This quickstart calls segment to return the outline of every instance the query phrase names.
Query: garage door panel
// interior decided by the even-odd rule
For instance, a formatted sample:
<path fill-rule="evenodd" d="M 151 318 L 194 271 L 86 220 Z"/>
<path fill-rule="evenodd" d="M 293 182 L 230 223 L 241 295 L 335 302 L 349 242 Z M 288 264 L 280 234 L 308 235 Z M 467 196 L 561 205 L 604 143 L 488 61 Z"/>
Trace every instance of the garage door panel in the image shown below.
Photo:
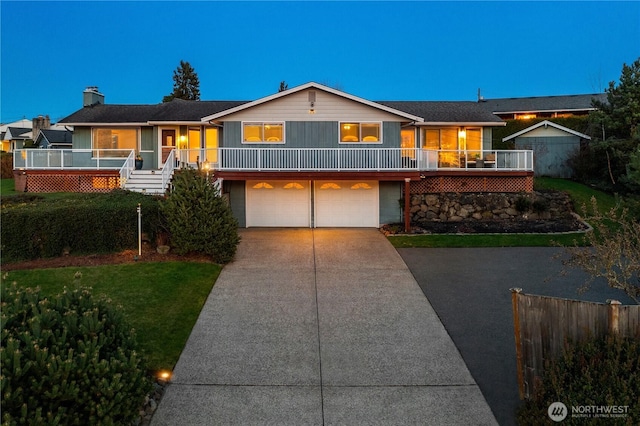
<path fill-rule="evenodd" d="M 314 190 L 315 216 L 315 226 L 320 227 L 379 227 L 379 193 L 378 182 L 374 181 L 316 181 Z"/>
<path fill-rule="evenodd" d="M 246 181 L 246 195 L 247 203 L 246 207 L 247 227 L 310 227 L 310 183 L 306 181 L 289 180 L 287 181 Z"/>

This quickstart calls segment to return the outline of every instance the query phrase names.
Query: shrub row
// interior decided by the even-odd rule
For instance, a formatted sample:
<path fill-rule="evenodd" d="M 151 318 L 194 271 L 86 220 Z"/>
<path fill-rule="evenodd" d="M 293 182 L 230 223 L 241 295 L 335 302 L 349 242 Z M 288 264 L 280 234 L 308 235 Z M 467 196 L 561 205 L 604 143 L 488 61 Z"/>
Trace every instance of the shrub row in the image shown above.
<path fill-rule="evenodd" d="M 2 310 L 2 335 L 0 351 L 2 402 L 2 425 L 28 424 L 109 425 L 131 423 L 138 415 L 138 410 L 151 386 L 141 355 L 137 352 L 134 332 L 127 324 L 121 311 L 113 307 L 109 299 L 93 297 L 89 288 L 66 289 L 59 295 L 48 299 L 41 295 L 39 289 L 21 288 L 15 284 L 1 288 Z"/>
<path fill-rule="evenodd" d="M 568 416 L 561 424 L 574 425 L 594 424 L 637 425 L 640 421 L 640 340 L 636 338 L 628 338 L 609 336 L 604 338 L 592 339 L 579 343 L 567 343 L 564 353 L 556 359 L 548 360 L 545 364 L 545 372 L 534 397 L 523 404 L 517 411 L 518 424 L 525 425 L 554 424 L 548 417 L 548 407 L 555 402 L 563 402 L 568 408 Z M 605 407 L 609 406 L 622 407 L 623 415 L 618 418 L 599 418 L 595 416 L 591 418 L 572 418 L 572 408 L 582 406 Z"/>
<path fill-rule="evenodd" d="M 11 261 L 59 256 L 65 252 L 82 253 L 110 252 L 138 246 L 138 231 L 137 204 L 141 203 L 142 213 L 142 228 L 151 238 L 155 238 L 159 225 L 159 199 L 131 192 L 118 190 L 107 194 L 71 194 L 53 201 L 39 197 L 26 197 L 22 195 L 3 197 L 1 217 L 2 226 L 1 234 L 3 261 Z"/>

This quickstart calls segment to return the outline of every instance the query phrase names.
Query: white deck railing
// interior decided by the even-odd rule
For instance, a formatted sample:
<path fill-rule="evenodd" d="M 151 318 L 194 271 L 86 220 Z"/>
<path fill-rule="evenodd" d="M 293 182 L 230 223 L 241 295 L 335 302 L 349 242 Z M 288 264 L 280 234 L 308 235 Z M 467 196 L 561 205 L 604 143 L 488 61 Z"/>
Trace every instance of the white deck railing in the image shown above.
<path fill-rule="evenodd" d="M 222 148 L 179 150 L 172 151 L 163 168 L 163 180 L 166 168 L 168 176 L 174 167 L 205 165 L 211 170 L 230 171 L 404 171 L 408 170 L 421 171 L 454 170 L 483 171 L 533 171 L 533 150 L 490 150 L 486 151 L 430 150 L 411 148 L 266 148 L 243 147 L 241 148 Z M 24 149 L 14 151 L 14 169 L 52 169 L 56 170 L 73 169 L 114 169 L 129 174 L 133 150 L 88 150 Z"/>
<path fill-rule="evenodd" d="M 428 150 L 412 148 L 294 148 L 218 148 L 216 155 L 217 161 L 212 162 L 212 169 L 227 171 L 240 171 L 244 170 L 259 171 L 393 171 L 414 170 L 419 171 L 452 170 L 486 171 L 490 169 L 504 171 L 533 171 L 533 152 L 529 150 L 492 150 L 488 151 Z"/>
<path fill-rule="evenodd" d="M 131 151 L 125 160 L 124 163 L 120 169 L 120 184 L 123 189 L 125 185 L 135 167 L 135 151 L 131 149 Z"/>
<path fill-rule="evenodd" d="M 13 151 L 14 169 L 63 170 L 120 170 L 127 163 L 128 159 L 135 155 L 135 150 L 123 149 L 22 149 Z"/>

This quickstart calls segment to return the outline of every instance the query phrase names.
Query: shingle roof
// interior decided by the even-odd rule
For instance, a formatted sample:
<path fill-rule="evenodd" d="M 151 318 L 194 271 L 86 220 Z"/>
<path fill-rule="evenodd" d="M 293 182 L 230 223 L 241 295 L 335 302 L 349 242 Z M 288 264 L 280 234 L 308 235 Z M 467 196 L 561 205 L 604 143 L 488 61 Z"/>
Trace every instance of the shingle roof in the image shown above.
<path fill-rule="evenodd" d="M 592 100 L 595 99 L 603 103 L 607 103 L 607 94 L 602 93 L 598 94 L 573 95 L 557 96 L 510 98 L 485 99 L 479 103 L 483 108 L 490 112 L 495 113 L 533 112 L 548 111 L 587 110 L 592 109 Z"/>
<path fill-rule="evenodd" d="M 57 144 L 72 144 L 72 132 L 70 131 L 62 130 L 42 129 L 41 132 L 44 137 L 50 142 L 48 143 Z"/>
<path fill-rule="evenodd" d="M 31 137 L 31 135 L 25 135 L 28 133 L 32 131 L 32 129 L 30 128 L 14 127 L 8 127 L 6 132 L 11 134 L 12 139 L 27 139 Z"/>
<path fill-rule="evenodd" d="M 143 123 L 157 121 L 199 121 L 202 117 L 222 111 L 242 104 L 247 101 L 191 101 L 175 99 L 167 103 L 144 105 L 126 105 L 98 104 L 81 109 L 61 120 L 60 123 Z"/>
<path fill-rule="evenodd" d="M 444 123 L 448 122 L 457 123 L 470 123 L 474 122 L 481 123 L 502 123 L 501 119 L 495 115 L 481 107 L 478 103 L 469 101 L 378 101 L 376 102 L 423 118 L 426 123 L 431 122 Z"/>
<path fill-rule="evenodd" d="M 221 112 L 244 104 L 249 101 L 188 101 L 175 99 L 168 103 L 148 105 L 122 105 L 100 104 L 83 108 L 61 120 L 60 123 L 134 123 L 184 121 L 199 121 L 203 117 Z M 424 118 L 426 122 L 471 122 L 500 123 L 501 119 L 481 107 L 475 102 L 412 101 L 378 101 L 379 104 L 420 117 Z"/>

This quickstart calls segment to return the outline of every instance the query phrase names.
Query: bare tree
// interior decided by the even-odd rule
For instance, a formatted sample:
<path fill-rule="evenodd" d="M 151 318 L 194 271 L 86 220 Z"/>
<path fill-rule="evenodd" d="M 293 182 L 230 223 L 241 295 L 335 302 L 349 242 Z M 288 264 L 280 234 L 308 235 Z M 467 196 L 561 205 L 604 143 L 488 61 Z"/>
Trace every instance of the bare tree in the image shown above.
<path fill-rule="evenodd" d="M 590 247 L 579 247 L 577 243 L 571 247 L 567 247 L 569 258 L 563 261 L 563 265 L 580 268 L 588 274 L 589 278 L 579 290 L 586 291 L 596 278 L 605 278 L 609 287 L 623 291 L 638 304 L 640 304 L 640 223 L 629 216 L 627 209 L 613 208 L 604 214 L 599 211 L 595 197 L 591 197 L 591 203 L 592 213 L 588 212 L 586 206 L 583 207 L 585 218 L 594 229 L 584 236 Z"/>

